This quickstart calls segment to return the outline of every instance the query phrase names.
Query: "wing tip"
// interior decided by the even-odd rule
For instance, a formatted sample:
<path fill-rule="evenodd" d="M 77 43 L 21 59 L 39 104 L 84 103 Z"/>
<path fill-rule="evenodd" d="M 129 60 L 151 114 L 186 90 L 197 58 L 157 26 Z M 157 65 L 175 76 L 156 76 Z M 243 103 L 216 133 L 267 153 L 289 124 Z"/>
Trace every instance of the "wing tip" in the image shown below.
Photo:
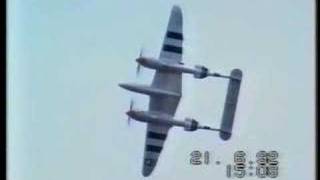
<path fill-rule="evenodd" d="M 152 159 L 154 158 L 146 157 L 148 158 L 144 158 L 142 171 L 142 175 L 145 177 L 150 176 L 154 169 L 156 165 L 157 161 L 157 159 Z"/>
<path fill-rule="evenodd" d="M 175 32 L 179 32 L 182 33 L 183 19 L 182 15 L 182 11 L 180 7 L 181 6 L 175 5 L 172 7 L 171 14 L 169 20 L 169 21 L 168 25 L 167 30 Z"/>
<path fill-rule="evenodd" d="M 175 14 L 181 17 L 182 17 L 182 10 L 180 6 L 178 5 L 173 5 L 172 10 L 171 9 L 172 14 Z"/>
<path fill-rule="evenodd" d="M 145 178 L 146 177 L 150 176 L 151 172 L 147 172 L 143 171 L 142 174 Z"/>
<path fill-rule="evenodd" d="M 150 168 L 144 167 L 142 173 L 143 176 L 146 177 L 150 176 L 154 168 Z"/>
<path fill-rule="evenodd" d="M 182 11 L 180 6 L 176 4 L 174 4 L 172 8 L 172 11 Z"/>

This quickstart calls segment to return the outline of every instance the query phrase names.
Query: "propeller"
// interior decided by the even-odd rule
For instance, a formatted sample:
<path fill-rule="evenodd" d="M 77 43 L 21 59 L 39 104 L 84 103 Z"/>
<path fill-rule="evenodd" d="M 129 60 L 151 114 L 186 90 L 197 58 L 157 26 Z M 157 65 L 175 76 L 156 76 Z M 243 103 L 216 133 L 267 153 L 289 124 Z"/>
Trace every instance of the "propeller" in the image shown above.
<path fill-rule="evenodd" d="M 138 62 L 136 69 L 136 76 L 138 76 L 140 74 L 141 66 Z M 140 49 L 139 57 L 140 59 L 143 55 L 143 48 Z"/>
<path fill-rule="evenodd" d="M 130 112 L 133 108 L 134 106 L 134 102 L 131 98 L 130 103 L 129 111 L 130 109 Z M 129 115 L 127 120 L 128 124 L 129 125 L 130 125 L 131 119 L 131 118 Z"/>

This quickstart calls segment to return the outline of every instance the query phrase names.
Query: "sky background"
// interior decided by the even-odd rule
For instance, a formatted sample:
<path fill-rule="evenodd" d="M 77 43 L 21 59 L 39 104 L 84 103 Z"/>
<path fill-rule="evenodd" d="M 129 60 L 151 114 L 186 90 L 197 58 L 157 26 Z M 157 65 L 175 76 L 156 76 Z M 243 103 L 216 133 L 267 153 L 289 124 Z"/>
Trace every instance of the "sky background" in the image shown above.
<path fill-rule="evenodd" d="M 154 172 L 148 179 L 227 179 L 225 175 L 225 165 L 232 162 L 234 151 L 243 150 L 248 154 L 248 159 L 255 160 L 255 153 L 261 150 L 277 150 L 279 154 L 280 169 L 279 180 L 311 180 L 314 176 L 314 139 L 315 135 L 314 84 L 315 65 L 314 50 L 314 0 L 243 0 L 239 1 L 205 0 L 194 1 L 180 0 L 175 1 L 75 0 L 10 0 L 8 4 L 8 123 L 8 180 L 69 180 L 142 179 L 142 161 L 144 146 L 146 125 L 135 121 L 128 127 L 125 113 L 128 109 L 130 98 L 134 98 L 139 109 L 147 109 L 148 97 L 128 92 L 118 87 L 118 83 L 123 82 L 151 83 L 153 71 L 144 68 L 140 77 L 135 77 L 135 59 L 143 46 L 145 56 L 158 57 L 172 5 L 177 4 L 182 7 L 184 22 L 184 62 L 189 65 L 202 64 L 217 72 L 227 74 L 234 68 L 240 68 L 244 73 L 234 128 L 233 135 L 230 141 L 223 142 L 216 133 L 202 131 L 189 133 L 177 128 L 171 129 L 163 151 Z M 227 85 L 227 81 L 220 79 L 195 80 L 192 76 L 183 75 L 183 96 L 176 114 L 177 118 L 193 117 L 204 124 L 219 127 L 221 118 Z M 189 154 L 194 150 L 209 151 L 213 153 L 213 160 L 220 160 L 222 165 L 194 166 L 189 165 Z"/>

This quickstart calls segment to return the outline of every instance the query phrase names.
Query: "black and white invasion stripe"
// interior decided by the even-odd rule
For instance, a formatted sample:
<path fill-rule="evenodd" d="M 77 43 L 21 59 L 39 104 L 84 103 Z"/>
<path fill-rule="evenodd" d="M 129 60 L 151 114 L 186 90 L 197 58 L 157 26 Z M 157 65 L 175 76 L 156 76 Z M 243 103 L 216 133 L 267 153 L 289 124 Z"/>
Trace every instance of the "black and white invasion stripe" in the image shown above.
<path fill-rule="evenodd" d="M 182 59 L 183 49 L 182 45 L 183 39 L 183 35 L 181 32 L 177 32 L 168 30 L 166 34 L 162 48 L 161 55 L 161 57 L 169 59 L 176 59 L 180 61 Z"/>

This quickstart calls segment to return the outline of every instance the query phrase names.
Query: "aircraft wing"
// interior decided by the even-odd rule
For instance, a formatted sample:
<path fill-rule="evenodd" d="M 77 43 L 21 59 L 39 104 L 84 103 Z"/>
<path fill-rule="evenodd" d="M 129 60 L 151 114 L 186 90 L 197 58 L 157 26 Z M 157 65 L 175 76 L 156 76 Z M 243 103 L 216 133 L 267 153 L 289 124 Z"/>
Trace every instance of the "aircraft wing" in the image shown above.
<path fill-rule="evenodd" d="M 160 71 L 156 71 L 153 80 L 151 87 L 157 88 L 163 90 L 175 93 L 180 95 L 179 97 L 167 96 L 168 97 L 162 96 L 163 97 L 150 96 L 149 111 L 155 111 L 160 113 L 164 113 L 169 115 L 174 116 L 175 113 L 180 100 L 181 94 L 182 74 L 180 73 L 172 73 Z M 174 64 L 181 63 L 182 59 L 182 44 L 183 40 L 182 25 L 182 13 L 180 7 L 174 6 L 171 11 L 171 15 L 170 16 L 166 34 L 164 38 L 163 45 L 160 54 L 159 60 Z M 159 156 L 161 152 L 169 130 L 171 126 L 148 123 L 147 126 L 145 148 L 143 166 L 143 170 L 142 174 L 145 176 L 149 176 L 153 170 L 157 163 Z"/>

